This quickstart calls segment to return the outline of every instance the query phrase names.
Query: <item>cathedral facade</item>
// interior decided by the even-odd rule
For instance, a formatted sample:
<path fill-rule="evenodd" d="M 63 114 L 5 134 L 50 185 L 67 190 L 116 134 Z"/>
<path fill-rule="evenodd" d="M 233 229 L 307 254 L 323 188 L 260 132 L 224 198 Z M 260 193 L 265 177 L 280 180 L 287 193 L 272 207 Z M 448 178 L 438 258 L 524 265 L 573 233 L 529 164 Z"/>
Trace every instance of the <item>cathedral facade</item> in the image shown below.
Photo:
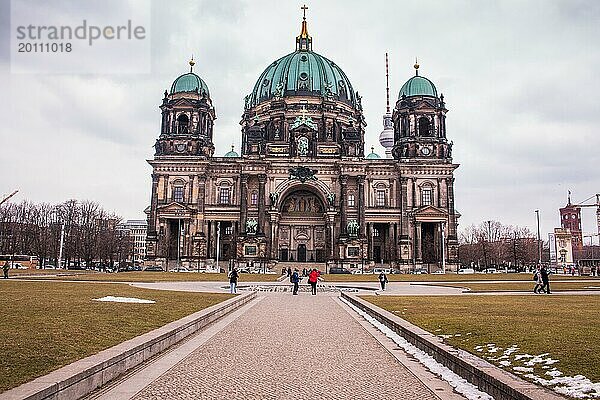
<path fill-rule="evenodd" d="M 337 64 L 313 51 L 313 43 L 304 17 L 300 35 L 296 37 L 295 51 L 272 62 L 262 73 L 245 101 L 241 124 L 241 155 L 231 151 L 222 157 L 214 154 L 213 135 L 216 113 L 207 84 L 193 72 L 194 62 L 190 61 L 190 72 L 179 76 L 165 93 L 161 106 L 161 132 L 155 144 L 155 155 L 149 162 L 153 169 L 151 203 L 147 211 L 148 220 L 146 264 L 173 268 L 178 264 L 196 269 L 219 262 L 222 269 L 232 265 L 274 268 L 279 263 L 321 263 L 324 269 L 332 266 L 357 267 L 379 264 L 405 271 L 424 268 L 430 271 L 457 268 L 457 215 L 454 205 L 454 170 L 459 166 L 452 162 L 452 143 L 446 139 L 446 107 L 434 84 L 417 72 L 402 87 L 393 111 L 385 114 L 381 143 L 387 147 L 388 158 L 380 158 L 373 150 L 365 157 L 365 122 L 360 97 L 343 71 Z"/>

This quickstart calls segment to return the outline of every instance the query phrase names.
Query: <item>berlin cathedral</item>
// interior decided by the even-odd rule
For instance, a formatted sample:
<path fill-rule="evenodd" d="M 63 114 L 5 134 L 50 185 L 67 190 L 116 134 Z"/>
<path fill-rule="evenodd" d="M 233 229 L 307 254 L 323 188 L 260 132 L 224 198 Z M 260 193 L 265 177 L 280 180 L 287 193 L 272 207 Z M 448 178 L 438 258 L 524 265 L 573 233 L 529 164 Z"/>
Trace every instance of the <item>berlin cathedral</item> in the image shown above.
<path fill-rule="evenodd" d="M 219 264 L 222 270 L 233 265 L 244 267 L 276 268 L 278 263 L 309 263 L 325 270 L 332 267 L 358 268 L 379 265 L 404 272 L 422 268 L 432 272 L 443 269 L 455 270 L 458 264 L 457 217 L 454 202 L 454 171 L 459 165 L 452 163 L 452 144 L 446 137 L 446 107 L 444 99 L 430 80 L 420 75 L 415 63 L 415 73 L 401 88 L 393 110 L 388 106 L 383 118 L 384 129 L 379 138 L 386 155 L 382 158 L 372 150 L 365 156 L 365 121 L 360 97 L 339 64 L 315 52 L 305 16 L 293 52 L 268 64 L 246 97 L 241 122 L 241 155 L 232 150 L 223 156 L 216 155 L 213 140 L 216 112 L 208 86 L 193 70 L 194 62 L 190 60 L 190 71 L 178 77 L 164 94 L 161 106 L 161 125 L 153 159 L 148 161 L 153 168 L 151 202 L 146 211 L 148 220 L 146 264 L 170 269 L 180 265 L 193 269 Z"/>

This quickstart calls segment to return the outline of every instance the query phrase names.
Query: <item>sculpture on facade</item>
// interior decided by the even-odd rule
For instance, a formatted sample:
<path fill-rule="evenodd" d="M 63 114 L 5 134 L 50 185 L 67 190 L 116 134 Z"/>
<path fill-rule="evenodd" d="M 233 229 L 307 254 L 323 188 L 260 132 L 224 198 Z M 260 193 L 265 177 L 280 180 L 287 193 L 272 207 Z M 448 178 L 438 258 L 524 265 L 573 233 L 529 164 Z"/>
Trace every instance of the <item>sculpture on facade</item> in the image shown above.
<path fill-rule="evenodd" d="M 249 234 L 256 234 L 258 229 L 258 223 L 256 219 L 248 219 L 246 222 L 246 233 Z"/>
<path fill-rule="evenodd" d="M 347 224 L 347 231 L 350 236 L 357 236 L 358 234 L 359 228 L 359 224 L 357 220 L 349 220 Z"/>

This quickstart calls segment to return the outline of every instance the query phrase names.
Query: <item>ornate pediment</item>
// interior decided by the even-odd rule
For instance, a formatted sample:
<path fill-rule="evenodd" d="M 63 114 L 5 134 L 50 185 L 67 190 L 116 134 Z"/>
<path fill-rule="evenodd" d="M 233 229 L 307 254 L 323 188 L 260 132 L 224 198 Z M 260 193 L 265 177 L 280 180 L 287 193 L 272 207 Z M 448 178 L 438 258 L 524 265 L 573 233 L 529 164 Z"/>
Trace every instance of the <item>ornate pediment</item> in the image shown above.
<path fill-rule="evenodd" d="M 435 222 L 446 221 L 448 217 L 447 211 L 441 208 L 436 207 L 432 206 L 424 206 L 413 213 L 416 221 L 427 222 Z"/>
<path fill-rule="evenodd" d="M 300 116 L 297 116 L 292 124 L 291 123 L 290 129 L 294 130 L 298 128 L 303 125 L 314 131 L 318 130 L 317 124 L 313 121 L 311 117 L 307 117 L 304 115 Z"/>
<path fill-rule="evenodd" d="M 157 211 L 161 216 L 166 217 L 187 217 L 191 216 L 194 212 L 194 210 L 182 204 L 175 202 L 171 202 L 167 204 L 157 207 Z"/>

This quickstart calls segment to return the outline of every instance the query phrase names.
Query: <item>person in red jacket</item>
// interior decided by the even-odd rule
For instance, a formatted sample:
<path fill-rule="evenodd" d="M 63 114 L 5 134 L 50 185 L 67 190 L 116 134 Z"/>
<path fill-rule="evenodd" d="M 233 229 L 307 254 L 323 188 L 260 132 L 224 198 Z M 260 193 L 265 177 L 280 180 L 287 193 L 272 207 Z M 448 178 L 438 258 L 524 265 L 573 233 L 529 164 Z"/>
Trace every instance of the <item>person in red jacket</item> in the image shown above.
<path fill-rule="evenodd" d="M 318 280 L 320 273 L 315 269 L 313 269 L 310 273 L 308 278 L 308 282 L 311 286 L 312 291 L 312 295 L 316 295 L 316 288 Z"/>

